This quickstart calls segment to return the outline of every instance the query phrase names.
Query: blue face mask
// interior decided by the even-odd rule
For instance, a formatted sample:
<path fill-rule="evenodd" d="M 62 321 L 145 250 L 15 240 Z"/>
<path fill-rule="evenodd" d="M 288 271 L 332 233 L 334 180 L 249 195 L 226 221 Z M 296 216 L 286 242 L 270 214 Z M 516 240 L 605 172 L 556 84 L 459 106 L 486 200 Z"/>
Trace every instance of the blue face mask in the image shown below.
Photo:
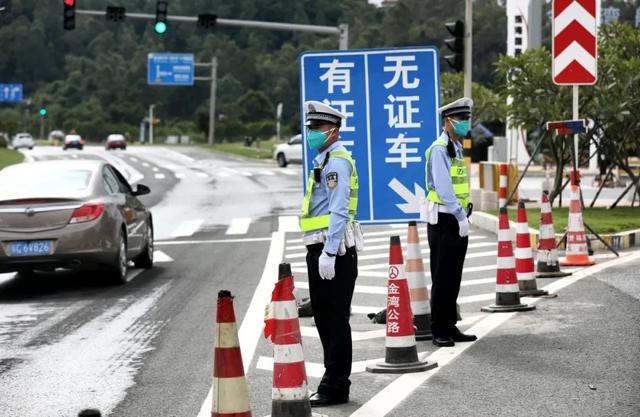
<path fill-rule="evenodd" d="M 315 150 L 321 148 L 326 142 L 329 136 L 335 128 L 325 132 L 319 130 L 315 130 L 309 129 L 307 132 L 307 141 L 310 148 Z"/>
<path fill-rule="evenodd" d="M 449 119 L 452 124 L 454 131 L 458 136 L 462 137 L 466 137 L 470 129 L 470 121 L 468 120 L 459 120 Z"/>

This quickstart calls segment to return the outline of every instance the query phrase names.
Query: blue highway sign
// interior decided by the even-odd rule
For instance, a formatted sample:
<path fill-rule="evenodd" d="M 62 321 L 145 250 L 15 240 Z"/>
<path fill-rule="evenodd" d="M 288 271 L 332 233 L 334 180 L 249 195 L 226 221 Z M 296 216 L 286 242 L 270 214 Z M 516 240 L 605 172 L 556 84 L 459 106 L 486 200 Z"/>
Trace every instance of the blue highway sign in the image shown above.
<path fill-rule="evenodd" d="M 148 53 L 148 85 L 193 85 L 194 79 L 194 54 L 159 53 Z"/>
<path fill-rule="evenodd" d="M 23 98 L 23 84 L 0 84 L 0 102 L 21 102 Z"/>
<path fill-rule="evenodd" d="M 341 139 L 356 161 L 359 177 L 359 200 L 357 218 L 364 223 L 392 223 L 419 219 L 420 204 L 425 198 L 425 151 L 440 133 L 440 121 L 437 115 L 439 104 L 439 59 L 437 47 L 422 47 L 312 52 L 304 53 L 300 59 L 301 105 L 308 100 L 321 101 L 348 115 L 340 130 Z M 304 182 L 305 186 L 316 153 L 307 147 L 304 123 L 300 126 L 303 136 Z M 304 114 L 301 106 L 301 118 L 304 122 Z"/>

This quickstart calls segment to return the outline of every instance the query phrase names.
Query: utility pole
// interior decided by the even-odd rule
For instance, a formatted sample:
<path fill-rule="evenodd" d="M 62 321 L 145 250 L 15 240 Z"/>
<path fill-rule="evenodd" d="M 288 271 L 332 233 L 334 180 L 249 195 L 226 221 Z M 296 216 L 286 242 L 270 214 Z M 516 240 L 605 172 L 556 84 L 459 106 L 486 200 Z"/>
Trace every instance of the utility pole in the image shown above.
<path fill-rule="evenodd" d="M 153 131 L 154 119 L 154 112 L 155 104 L 151 104 L 149 107 L 149 140 L 151 145 L 155 144 L 154 143 L 154 135 Z"/>
<path fill-rule="evenodd" d="M 473 0 L 465 0 L 465 23 L 464 52 L 464 97 L 472 98 L 472 35 L 473 31 L 472 24 L 472 8 Z"/>
<path fill-rule="evenodd" d="M 280 126 L 283 104 L 281 101 L 277 106 L 276 113 L 276 139 L 278 143 L 280 140 L 280 130 L 281 126 Z"/>
<path fill-rule="evenodd" d="M 209 120 L 208 136 L 207 143 L 211 145 L 215 142 L 215 114 L 216 100 L 217 78 L 217 65 L 218 67 L 217 57 L 212 57 L 211 62 L 209 63 L 195 63 L 195 67 L 210 67 L 211 69 L 210 77 L 194 77 L 194 80 L 199 81 L 210 81 Z"/>

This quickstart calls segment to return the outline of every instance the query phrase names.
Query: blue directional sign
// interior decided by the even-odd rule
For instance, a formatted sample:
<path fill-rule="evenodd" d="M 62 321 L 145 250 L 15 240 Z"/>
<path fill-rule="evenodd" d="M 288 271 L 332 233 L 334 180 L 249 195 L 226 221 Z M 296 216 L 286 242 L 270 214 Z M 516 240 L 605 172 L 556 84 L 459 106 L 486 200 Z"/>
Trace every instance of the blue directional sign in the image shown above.
<path fill-rule="evenodd" d="M 18 102 L 22 101 L 23 97 L 23 84 L 0 84 L 0 102 Z"/>
<path fill-rule="evenodd" d="M 340 130 L 341 140 L 352 154 L 359 173 L 359 198 L 357 219 L 364 223 L 388 223 L 419 219 L 420 205 L 425 199 L 425 151 L 440 133 L 440 121 L 436 114 L 439 103 L 439 59 L 437 47 L 422 47 L 314 52 L 304 53 L 300 59 L 301 105 L 308 100 L 322 101 L 347 115 Z M 305 127 L 302 122 L 304 171 L 304 186 L 312 167 L 316 152 L 307 148 Z M 301 106 L 301 114 L 304 123 L 304 114 Z"/>
<path fill-rule="evenodd" d="M 150 53 L 148 56 L 148 85 L 193 85 L 194 79 L 194 54 L 159 53 Z"/>

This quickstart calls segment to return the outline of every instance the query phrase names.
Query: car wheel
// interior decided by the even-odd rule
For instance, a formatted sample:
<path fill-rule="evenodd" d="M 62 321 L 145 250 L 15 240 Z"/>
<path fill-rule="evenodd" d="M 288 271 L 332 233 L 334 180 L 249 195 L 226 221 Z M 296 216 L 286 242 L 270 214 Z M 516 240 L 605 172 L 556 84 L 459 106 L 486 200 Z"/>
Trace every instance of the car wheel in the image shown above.
<path fill-rule="evenodd" d="M 134 263 L 137 268 L 141 268 L 148 269 L 153 266 L 154 252 L 154 248 L 153 229 L 150 225 L 148 226 L 147 239 L 145 245 L 144 250 L 138 257 L 134 259 Z"/>
<path fill-rule="evenodd" d="M 28 148 L 29 150 L 33 150 L 33 146 Z"/>
<path fill-rule="evenodd" d="M 287 163 L 285 155 L 283 153 L 279 153 L 277 156 L 277 162 L 279 167 L 286 167 L 287 165 Z"/>
<path fill-rule="evenodd" d="M 63 146 L 62 150 L 65 151 L 67 150 L 67 146 Z"/>
<path fill-rule="evenodd" d="M 117 245 L 118 245 L 118 249 L 116 257 L 113 263 L 109 269 L 109 278 L 112 283 L 121 285 L 127 283 L 127 266 L 128 262 L 127 257 L 127 247 L 126 240 L 121 231 L 121 233 Z"/>
<path fill-rule="evenodd" d="M 82 150 L 83 150 L 83 147 L 81 146 L 77 149 Z"/>

